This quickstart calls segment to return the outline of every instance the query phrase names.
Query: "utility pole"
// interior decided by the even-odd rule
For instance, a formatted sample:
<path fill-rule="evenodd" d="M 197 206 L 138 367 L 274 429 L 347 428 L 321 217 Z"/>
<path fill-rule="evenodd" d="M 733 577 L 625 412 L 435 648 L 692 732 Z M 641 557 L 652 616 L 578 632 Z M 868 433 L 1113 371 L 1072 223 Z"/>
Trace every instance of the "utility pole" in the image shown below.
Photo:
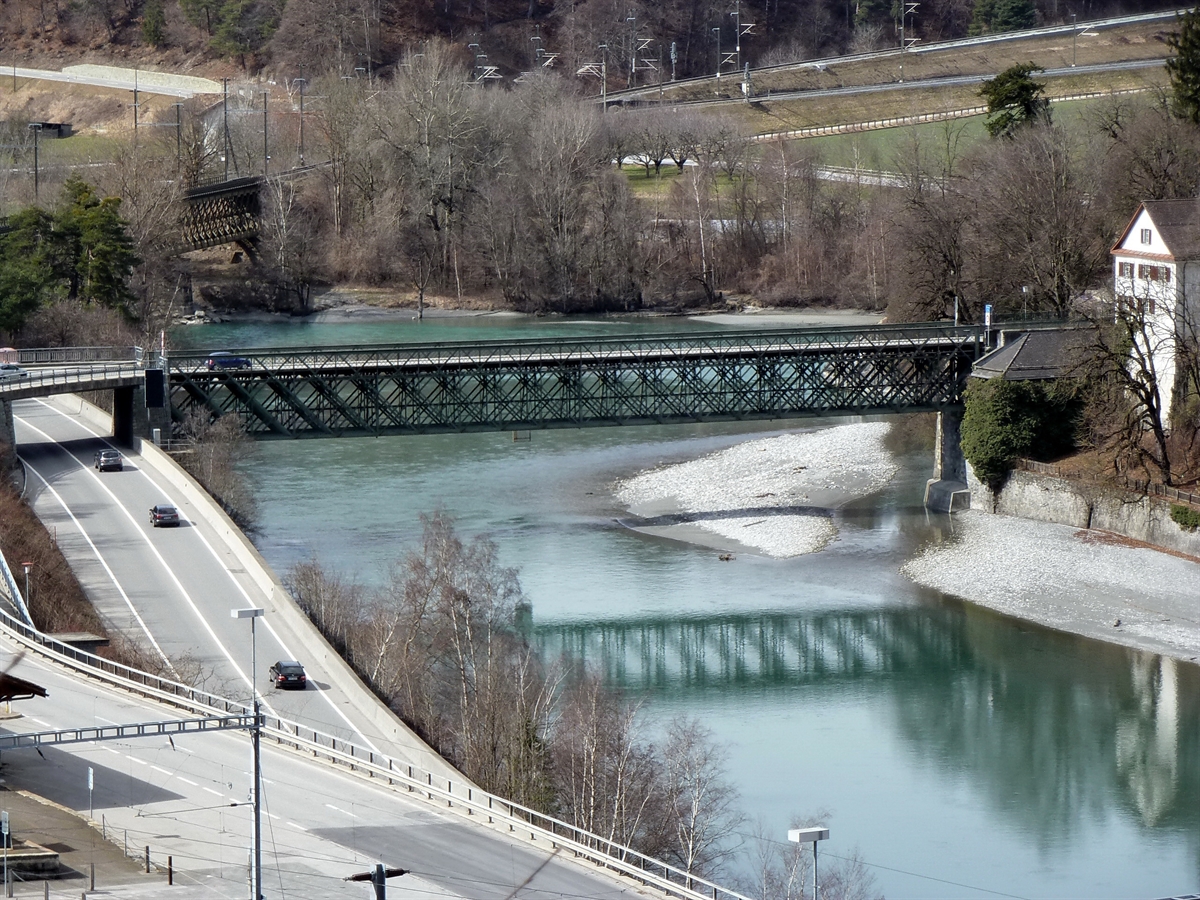
<path fill-rule="evenodd" d="M 269 167 L 268 138 L 268 100 L 269 92 L 265 90 L 261 92 L 263 97 L 263 175 L 265 179 L 268 175 Z"/>
<path fill-rule="evenodd" d="M 257 669 L 255 623 L 257 618 L 263 616 L 264 612 L 262 608 L 231 609 L 231 617 L 236 618 L 247 618 L 251 620 L 252 665 L 250 675 L 253 704 L 254 725 L 251 732 L 252 742 L 253 852 L 253 896 L 250 900 L 262 900 L 261 814 L 261 768 L 260 749 L 261 721 L 259 697 L 255 680 Z"/>
<path fill-rule="evenodd" d="M 223 144 L 224 180 L 228 181 L 229 175 L 229 168 L 230 146 L 228 122 L 228 78 L 222 78 L 223 96 Z"/>
<path fill-rule="evenodd" d="M 307 80 L 302 77 L 295 80 L 299 83 L 300 99 L 299 141 L 299 162 L 302 167 L 304 164 L 304 97 Z"/>
<path fill-rule="evenodd" d="M 174 104 L 176 113 L 177 158 L 176 177 L 177 183 L 180 179 L 181 173 L 181 111 L 182 103 L 178 102 Z"/>
<path fill-rule="evenodd" d="M 1077 34 L 1076 22 L 1077 14 L 1071 12 L 1072 26 L 1072 67 L 1076 67 L 1076 56 Z"/>
<path fill-rule="evenodd" d="M 28 127 L 33 130 L 34 136 L 34 177 L 35 199 L 35 206 L 39 201 L 39 161 L 38 157 L 39 143 L 39 136 L 43 126 L 42 123 L 30 123 Z M 28 569 L 26 569 L 26 578 L 28 578 Z"/>
<path fill-rule="evenodd" d="M 712 32 L 716 35 L 716 40 L 717 60 L 715 80 L 716 80 L 718 92 L 721 72 L 721 64 L 722 62 L 720 46 L 720 34 L 721 30 L 719 26 L 712 28 Z"/>

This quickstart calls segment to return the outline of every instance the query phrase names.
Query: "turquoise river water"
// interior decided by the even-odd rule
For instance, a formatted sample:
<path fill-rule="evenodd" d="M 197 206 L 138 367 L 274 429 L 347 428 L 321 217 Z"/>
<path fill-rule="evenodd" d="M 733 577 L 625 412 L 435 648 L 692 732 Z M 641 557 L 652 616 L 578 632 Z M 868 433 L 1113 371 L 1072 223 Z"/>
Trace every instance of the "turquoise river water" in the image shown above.
<path fill-rule="evenodd" d="M 838 512 L 838 539 L 821 552 L 781 561 L 744 554 L 723 562 L 713 550 L 633 533 L 616 522 L 623 511 L 612 498 L 613 481 L 667 462 L 688 460 L 757 436 L 834 422 L 624 428 L 535 432 L 527 443 L 505 434 L 263 442 L 247 468 L 261 503 L 262 531 L 257 544 L 278 572 L 311 555 L 368 585 L 419 536 L 419 514 L 441 507 L 456 515 L 463 533 L 487 533 L 498 543 L 503 564 L 517 567 L 533 609 L 533 635 L 547 653 L 581 656 L 627 693 L 645 696 L 652 725 L 682 714 L 699 718 L 729 750 L 728 777 L 739 789 L 747 836 L 757 826 L 781 841 L 792 821 L 823 813 L 832 837 L 820 847 L 823 861 L 858 852 L 888 898 L 1152 898 L 1200 892 L 1200 668 L 1031 626 L 917 586 L 899 574 L 898 567 L 929 541 L 953 539 L 952 524 L 921 509 L 922 488 L 933 461 L 925 454 L 907 455 L 889 487 Z M 205 326 L 180 332 L 177 342 L 203 349 L 699 330 L 715 326 L 678 320 L 572 322 L 487 317 L 409 322 Z"/>

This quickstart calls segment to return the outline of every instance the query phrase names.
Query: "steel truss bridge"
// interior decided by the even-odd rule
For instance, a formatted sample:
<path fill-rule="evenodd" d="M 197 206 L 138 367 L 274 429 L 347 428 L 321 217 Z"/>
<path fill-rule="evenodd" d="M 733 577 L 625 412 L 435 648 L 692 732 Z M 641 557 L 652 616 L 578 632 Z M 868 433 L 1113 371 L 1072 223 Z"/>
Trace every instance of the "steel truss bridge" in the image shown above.
<path fill-rule="evenodd" d="M 236 243 L 248 247 L 258 233 L 261 209 L 260 194 L 264 179 L 257 175 L 189 189 L 184 193 L 184 206 L 180 221 L 180 241 L 182 250 L 197 250 L 229 243 Z"/>
<path fill-rule="evenodd" d="M 232 351 L 246 366 L 208 369 L 205 354 L 175 354 L 169 362 L 170 407 L 176 424 L 197 413 L 210 419 L 236 413 L 252 436 L 266 438 L 446 433 L 646 424 L 661 424 L 932 411 L 959 406 L 972 363 L 987 350 L 983 329 L 932 324 L 769 331 L 733 331 L 623 339 L 572 339 Z"/>

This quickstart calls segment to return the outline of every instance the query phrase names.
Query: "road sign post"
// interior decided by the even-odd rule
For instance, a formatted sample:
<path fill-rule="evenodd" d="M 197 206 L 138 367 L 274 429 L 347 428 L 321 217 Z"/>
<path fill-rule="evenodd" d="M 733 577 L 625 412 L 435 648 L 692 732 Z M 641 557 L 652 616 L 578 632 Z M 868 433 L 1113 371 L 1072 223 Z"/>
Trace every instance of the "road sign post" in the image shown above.
<path fill-rule="evenodd" d="M 9 815 L 7 811 L 2 811 L 0 814 L 0 839 L 2 839 L 4 849 L 3 856 L 3 868 L 4 896 L 7 897 L 11 896 L 9 882 L 7 863 L 10 827 L 9 820 Z"/>

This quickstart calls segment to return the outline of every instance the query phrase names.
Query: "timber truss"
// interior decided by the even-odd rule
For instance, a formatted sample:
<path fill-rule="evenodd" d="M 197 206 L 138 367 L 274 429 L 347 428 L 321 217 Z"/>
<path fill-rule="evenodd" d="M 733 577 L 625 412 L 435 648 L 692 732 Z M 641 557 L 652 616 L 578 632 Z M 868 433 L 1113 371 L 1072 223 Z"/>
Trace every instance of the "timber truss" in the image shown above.
<path fill-rule="evenodd" d="M 985 351 L 985 338 L 981 328 L 920 325 L 778 331 L 716 332 L 701 336 L 662 336 L 637 339 L 584 339 L 241 351 L 249 366 L 208 370 L 201 355 L 175 355 L 170 359 L 171 412 L 177 424 L 196 411 L 210 419 L 235 413 L 253 437 L 286 437 L 415 434 L 766 419 L 932 411 L 960 405 L 971 363 Z"/>
<path fill-rule="evenodd" d="M 180 221 L 182 250 L 196 250 L 228 243 L 239 243 L 249 248 L 259 229 L 260 195 L 263 179 L 256 175 L 190 189 L 184 193 L 184 210 Z"/>

